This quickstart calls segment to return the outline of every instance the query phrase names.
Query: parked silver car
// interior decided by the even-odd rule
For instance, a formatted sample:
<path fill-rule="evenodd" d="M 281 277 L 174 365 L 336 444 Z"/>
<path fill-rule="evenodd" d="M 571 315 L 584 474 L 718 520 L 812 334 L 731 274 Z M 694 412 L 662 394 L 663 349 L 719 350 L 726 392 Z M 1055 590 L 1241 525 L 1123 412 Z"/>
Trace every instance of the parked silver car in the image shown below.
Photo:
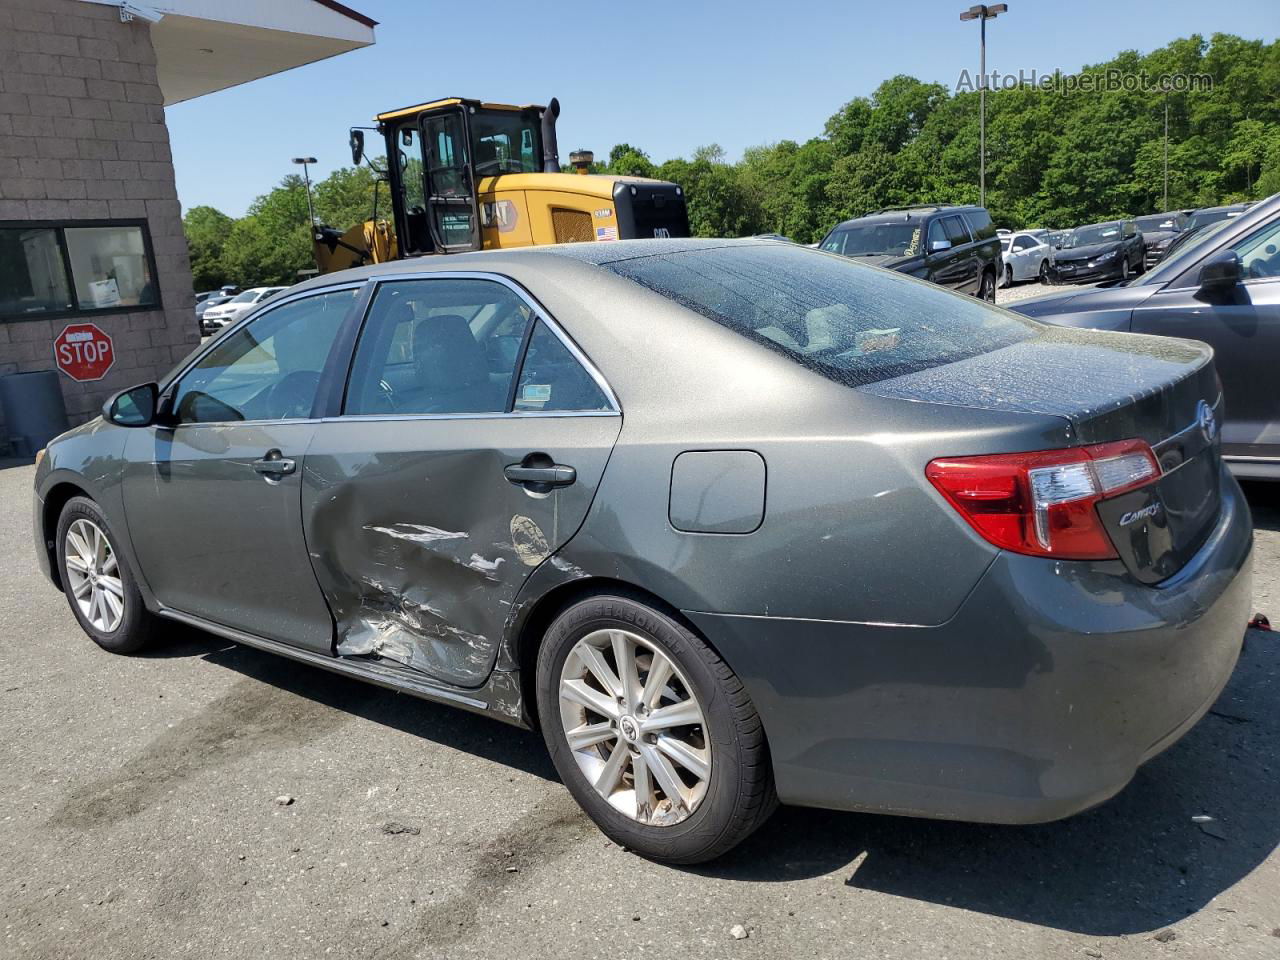
<path fill-rule="evenodd" d="M 1251 598 L 1249 509 L 1219 455 L 1220 396 L 1210 350 L 1192 341 L 1053 328 L 907 276 L 774 240 L 646 240 L 488 252 L 384 264 L 315 278 L 272 300 L 203 346 L 170 378 L 119 393 L 100 418 L 53 441 L 35 475 L 36 554 L 86 633 L 107 651 L 135 652 L 180 622 L 312 665 L 540 730 L 565 786 L 608 836 L 643 855 L 673 862 L 705 861 L 736 845 L 782 803 L 1009 823 L 1059 818 L 1104 801 L 1207 712 L 1235 666 Z"/>

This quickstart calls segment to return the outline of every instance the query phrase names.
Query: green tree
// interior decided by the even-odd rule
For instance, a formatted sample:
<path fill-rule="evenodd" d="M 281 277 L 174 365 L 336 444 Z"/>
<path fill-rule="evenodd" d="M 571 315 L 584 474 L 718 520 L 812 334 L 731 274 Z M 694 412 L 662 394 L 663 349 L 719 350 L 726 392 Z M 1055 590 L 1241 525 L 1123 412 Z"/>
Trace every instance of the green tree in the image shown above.
<path fill-rule="evenodd" d="M 223 250 L 229 234 L 235 221 L 212 206 L 196 206 L 186 212 L 183 222 L 195 289 L 199 291 L 215 289 L 229 282 L 222 261 Z"/>

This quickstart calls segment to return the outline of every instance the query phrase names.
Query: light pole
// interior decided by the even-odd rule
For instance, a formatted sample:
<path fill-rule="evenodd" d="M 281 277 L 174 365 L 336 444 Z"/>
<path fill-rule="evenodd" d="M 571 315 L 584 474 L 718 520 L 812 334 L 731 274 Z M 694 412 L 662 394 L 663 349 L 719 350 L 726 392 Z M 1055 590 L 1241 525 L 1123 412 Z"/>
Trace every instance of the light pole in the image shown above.
<path fill-rule="evenodd" d="M 1166 85 L 1164 91 L 1164 132 L 1163 155 L 1163 201 L 1162 210 L 1166 211 L 1169 209 L 1168 196 L 1169 175 L 1168 160 L 1169 132 L 1169 121 L 1168 86 Z"/>
<path fill-rule="evenodd" d="M 987 85 L 985 66 L 985 21 L 995 19 L 999 14 L 1007 12 L 1008 6 L 1004 3 L 990 5 L 984 4 L 975 5 L 960 14 L 961 21 L 979 20 L 980 24 L 980 83 L 979 87 L 980 97 L 980 205 L 985 207 L 985 93 Z"/>
<path fill-rule="evenodd" d="M 292 162 L 303 166 L 304 172 L 304 178 L 306 185 L 309 215 L 311 227 L 314 228 L 315 222 L 315 217 L 312 204 L 311 187 L 309 177 L 308 165 L 317 163 L 317 159 L 313 157 L 294 157 Z"/>

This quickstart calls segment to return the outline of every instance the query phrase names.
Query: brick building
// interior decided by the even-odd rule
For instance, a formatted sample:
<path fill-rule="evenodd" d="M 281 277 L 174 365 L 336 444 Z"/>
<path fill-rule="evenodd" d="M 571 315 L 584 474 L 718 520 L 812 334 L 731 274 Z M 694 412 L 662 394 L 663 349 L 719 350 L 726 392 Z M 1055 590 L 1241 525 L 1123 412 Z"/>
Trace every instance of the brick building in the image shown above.
<path fill-rule="evenodd" d="M 95 416 L 105 398 L 120 388 L 160 377 L 199 343 L 190 271 L 163 107 L 372 43 L 374 22 L 331 0 L 155 0 L 146 6 L 90 0 L 0 0 L 0 375 L 55 368 L 53 341 L 69 324 L 91 322 L 112 339 L 114 361 L 101 379 L 83 383 L 59 373 L 67 413 L 73 425 Z M 7 439 L 0 410 L 0 448 Z"/>

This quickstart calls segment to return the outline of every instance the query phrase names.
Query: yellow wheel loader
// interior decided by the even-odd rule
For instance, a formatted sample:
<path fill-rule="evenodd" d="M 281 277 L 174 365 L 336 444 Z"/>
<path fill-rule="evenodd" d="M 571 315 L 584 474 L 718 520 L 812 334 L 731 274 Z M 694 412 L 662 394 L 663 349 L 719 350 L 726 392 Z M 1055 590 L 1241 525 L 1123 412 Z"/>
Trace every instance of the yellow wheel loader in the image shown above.
<path fill-rule="evenodd" d="M 382 113 L 376 117 L 376 131 L 385 140 L 386 171 L 379 170 L 391 189 L 391 222 L 377 219 L 375 190 L 374 218 L 345 232 L 319 225 L 313 234 L 318 271 L 325 273 L 360 265 L 415 256 L 566 242 L 603 242 L 633 238 L 688 237 L 690 232 L 684 192 L 677 184 L 648 179 L 560 172 L 556 134 L 559 105 L 554 97 L 548 106 L 517 106 L 451 98 Z M 351 129 L 352 159 L 358 165 L 365 156 L 364 129 Z"/>

